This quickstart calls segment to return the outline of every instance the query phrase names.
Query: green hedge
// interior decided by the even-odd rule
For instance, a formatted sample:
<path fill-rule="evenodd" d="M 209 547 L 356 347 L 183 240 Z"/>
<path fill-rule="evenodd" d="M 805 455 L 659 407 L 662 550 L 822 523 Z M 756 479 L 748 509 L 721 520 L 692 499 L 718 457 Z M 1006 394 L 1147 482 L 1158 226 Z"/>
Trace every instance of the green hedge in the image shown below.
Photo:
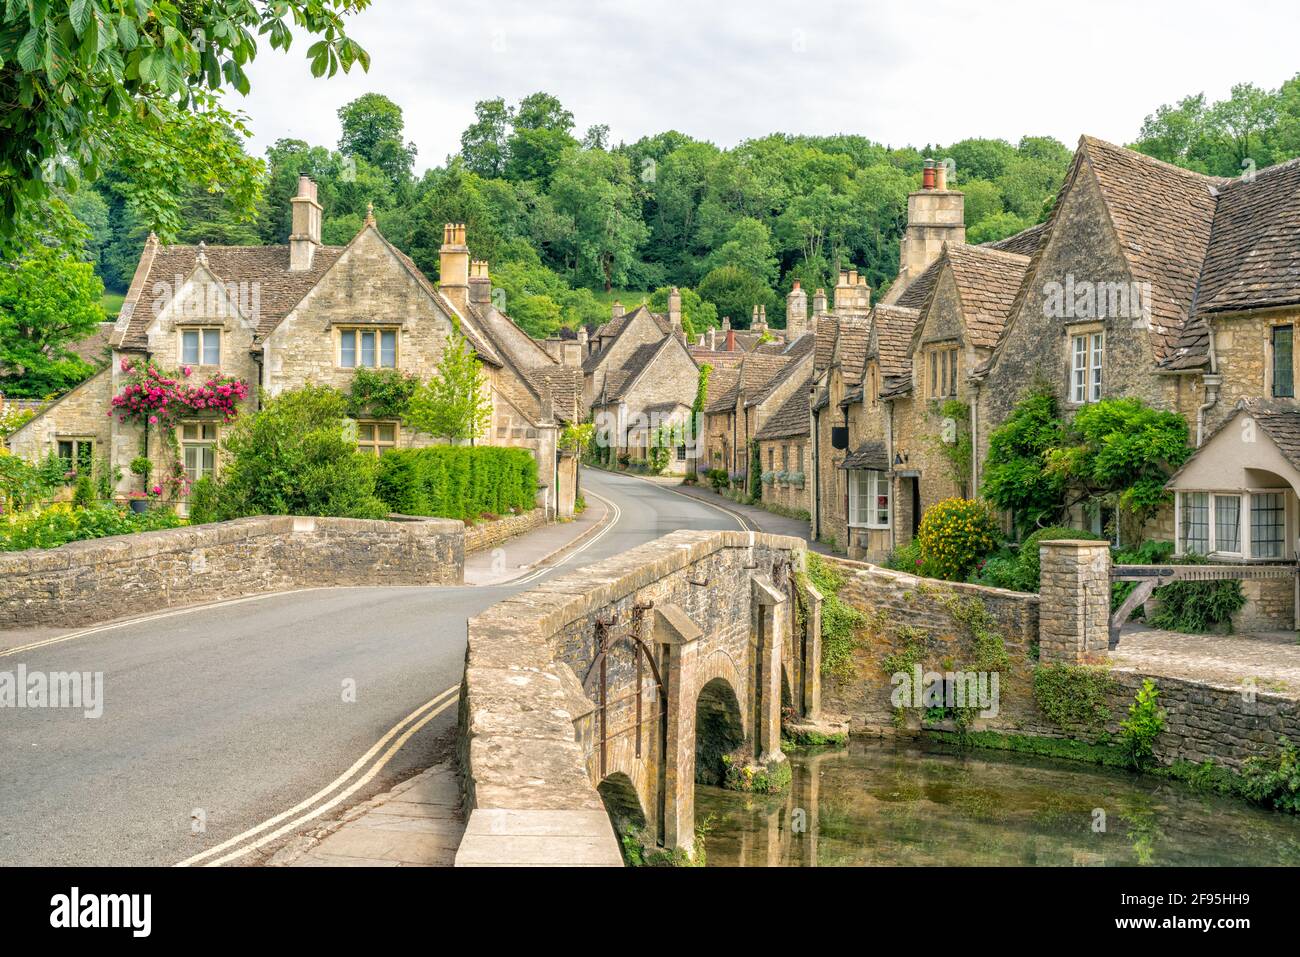
<path fill-rule="evenodd" d="M 390 451 L 380 459 L 377 480 L 377 493 L 393 511 L 404 514 L 475 520 L 485 513 L 500 515 L 515 511 L 525 511 L 534 507 L 538 482 L 537 465 L 531 450 L 515 448 L 453 446 L 436 446 L 427 448 Z"/>

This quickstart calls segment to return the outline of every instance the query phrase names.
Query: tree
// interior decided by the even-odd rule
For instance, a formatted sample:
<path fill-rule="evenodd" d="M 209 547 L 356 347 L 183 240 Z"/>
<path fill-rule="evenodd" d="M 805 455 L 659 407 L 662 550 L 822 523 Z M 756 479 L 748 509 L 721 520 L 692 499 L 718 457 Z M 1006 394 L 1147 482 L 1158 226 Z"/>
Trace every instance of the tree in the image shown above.
<path fill-rule="evenodd" d="M 475 105 L 475 121 L 461 134 L 461 155 L 468 170 L 483 177 L 493 178 L 502 176 L 505 172 L 508 153 L 508 132 L 514 120 L 514 113 L 506 104 L 503 98 L 479 101 Z"/>
<path fill-rule="evenodd" d="M 0 393 L 11 396 L 39 398 L 65 391 L 88 377 L 95 370 L 68 348 L 94 332 L 105 317 L 102 307 L 103 285 L 89 263 L 82 262 L 63 251 L 39 245 L 22 256 L 16 263 L 0 265 Z"/>
<path fill-rule="evenodd" d="M 775 306 L 775 297 L 770 287 L 752 274 L 733 266 L 723 266 L 709 272 L 700 283 L 697 290 L 701 298 L 714 306 L 718 315 L 730 318 L 734 328 L 744 328 L 748 326 L 754 304 L 770 308 Z"/>
<path fill-rule="evenodd" d="M 689 335 L 697 335 L 708 329 L 719 327 L 718 313 L 713 304 L 704 300 L 697 292 L 687 287 L 679 287 L 684 331 Z M 655 289 L 648 299 L 646 304 L 651 311 L 666 314 L 668 310 L 668 299 L 673 287 L 663 286 Z"/>
<path fill-rule="evenodd" d="M 483 372 L 480 361 L 457 331 L 446 342 L 434 376 L 416 390 L 409 403 L 406 418 L 407 423 L 420 432 L 454 441 L 472 440 L 480 436 L 490 427 L 492 408 L 487 375 Z"/>
<path fill-rule="evenodd" d="M 320 38 L 307 50 L 315 76 L 370 64 L 368 54 L 344 33 L 344 17 L 366 7 L 369 0 L 283 0 L 259 5 L 242 0 L 209 0 L 203 3 L 121 3 L 116 0 L 45 0 L 39 3 L 6 3 L 0 13 L 0 234 L 0 254 L 12 255 L 31 217 L 56 187 L 72 190 L 82 181 L 96 179 L 108 161 L 129 159 L 134 170 L 140 157 L 159 157 L 160 145 L 197 177 L 213 160 L 205 154 L 218 130 L 243 127 L 238 117 L 219 107 L 219 94 L 227 90 L 250 91 L 244 66 L 257 55 L 257 34 L 268 36 L 272 49 L 288 49 L 294 29 Z M 133 180 L 142 195 L 163 197 L 167 184 L 152 184 L 146 169 Z M 188 143 L 166 133 L 167 126 L 180 123 L 197 142 Z"/>
<path fill-rule="evenodd" d="M 1000 508 L 1009 511 L 1023 530 L 1055 524 L 1064 510 L 1066 477 L 1061 471 L 1048 471 L 1048 460 L 1053 451 L 1065 444 L 1065 426 L 1059 415 L 1054 393 L 1045 383 L 1031 387 L 1005 422 L 990 433 L 988 454 L 982 468 L 981 495 Z"/>
<path fill-rule="evenodd" d="M 375 93 L 367 93 L 340 108 L 338 114 L 342 127 L 342 133 L 338 146 L 339 151 L 346 156 L 361 157 L 384 172 L 394 184 L 409 180 L 417 149 L 413 143 L 403 143 L 404 121 L 401 108 L 388 97 Z"/>
<path fill-rule="evenodd" d="M 744 270 L 770 286 L 778 280 L 779 264 L 772 247 L 770 230 L 763 222 L 751 217 L 741 217 L 728 231 L 726 239 L 707 259 L 708 268 L 712 269 L 724 266 L 731 266 Z"/>
<path fill-rule="evenodd" d="M 566 150 L 551 184 L 550 197 L 556 212 L 562 219 L 564 231 L 557 245 L 575 283 L 608 291 L 615 285 L 624 286 L 647 234 L 632 188 L 630 171 L 624 157 L 601 150 Z"/>

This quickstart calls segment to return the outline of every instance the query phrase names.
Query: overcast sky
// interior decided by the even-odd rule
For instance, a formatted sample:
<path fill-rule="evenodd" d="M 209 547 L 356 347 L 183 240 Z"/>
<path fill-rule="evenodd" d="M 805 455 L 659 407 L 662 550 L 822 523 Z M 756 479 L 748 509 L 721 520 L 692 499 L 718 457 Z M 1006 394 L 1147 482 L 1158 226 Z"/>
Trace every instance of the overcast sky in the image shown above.
<path fill-rule="evenodd" d="M 673 128 L 723 146 L 776 131 L 807 134 L 856 133 L 892 145 L 946 144 L 968 136 L 1001 137 L 1014 142 L 1023 134 L 1048 134 L 1072 146 L 1083 132 L 1121 143 L 1133 140 L 1146 113 L 1193 92 L 1223 98 L 1236 81 L 1274 88 L 1300 70 L 1300 3 L 1259 0 L 1239 4 L 1094 0 L 1023 2 L 1019 0 L 874 2 L 843 0 L 632 0 L 475 0 L 456 4 L 415 0 L 373 0 L 370 8 L 351 20 L 351 34 L 372 54 L 371 70 L 313 80 L 301 36 L 286 55 L 263 46 L 250 71 L 253 94 L 229 102 L 249 114 L 255 135 L 249 149 L 258 154 L 281 136 L 333 147 L 338 139 L 337 107 L 365 92 L 382 92 L 404 108 L 408 137 L 418 146 L 417 171 L 440 163 L 455 150 L 478 100 L 504 95 L 510 103 L 538 89 L 554 94 L 575 114 L 577 136 L 595 122 L 609 125 L 614 143 Z"/>

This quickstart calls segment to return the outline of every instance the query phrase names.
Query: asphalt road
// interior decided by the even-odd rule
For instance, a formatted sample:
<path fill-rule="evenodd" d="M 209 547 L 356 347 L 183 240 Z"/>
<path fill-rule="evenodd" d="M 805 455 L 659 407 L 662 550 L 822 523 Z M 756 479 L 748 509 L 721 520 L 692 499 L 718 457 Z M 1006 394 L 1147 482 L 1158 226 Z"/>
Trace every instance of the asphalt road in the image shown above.
<path fill-rule="evenodd" d="M 507 595 L 537 585 L 535 578 L 526 584 L 446 588 L 331 588 L 259 597 L 237 603 L 188 610 L 0 658 L 0 671 L 103 672 L 103 715 L 94 720 L 64 709 L 0 709 L 0 865 L 171 865 L 213 848 L 290 809 L 340 777 L 395 725 L 462 677 L 466 619 Z M 585 470 L 582 482 L 621 509 L 616 524 L 593 545 L 556 568 L 555 575 L 616 554 L 679 528 L 720 529 L 739 527 L 728 513 L 641 480 Z M 454 703 L 411 737 L 375 777 L 339 807 L 349 807 L 429 764 L 455 723 Z"/>

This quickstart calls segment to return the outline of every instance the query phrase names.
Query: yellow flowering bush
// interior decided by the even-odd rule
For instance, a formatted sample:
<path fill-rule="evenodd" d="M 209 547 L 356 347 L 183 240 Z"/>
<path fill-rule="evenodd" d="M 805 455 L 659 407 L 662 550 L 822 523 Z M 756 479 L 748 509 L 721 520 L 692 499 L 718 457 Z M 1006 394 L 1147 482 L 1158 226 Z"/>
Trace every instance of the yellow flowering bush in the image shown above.
<path fill-rule="evenodd" d="M 983 501 L 953 497 L 939 502 L 924 512 L 917 535 L 921 560 L 927 572 L 948 580 L 963 580 L 976 564 L 997 547 L 1000 531 L 995 516 Z"/>

